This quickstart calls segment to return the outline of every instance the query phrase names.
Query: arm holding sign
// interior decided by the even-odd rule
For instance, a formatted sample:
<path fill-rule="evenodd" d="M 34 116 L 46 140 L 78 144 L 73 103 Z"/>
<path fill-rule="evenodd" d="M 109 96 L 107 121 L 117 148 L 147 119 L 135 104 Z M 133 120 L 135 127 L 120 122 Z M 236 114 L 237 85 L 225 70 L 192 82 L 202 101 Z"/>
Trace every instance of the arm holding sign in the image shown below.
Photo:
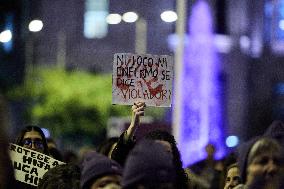
<path fill-rule="evenodd" d="M 132 116 L 130 125 L 126 131 L 122 133 L 120 137 L 119 138 L 119 142 L 118 140 L 117 144 L 111 153 L 111 159 L 115 160 L 116 161 L 121 165 L 124 166 L 128 153 L 131 151 L 135 144 L 136 143 L 134 135 L 135 135 L 135 132 L 138 127 L 140 123 L 140 116 L 143 116 L 146 105 L 144 102 L 137 102 L 139 103 L 134 103 L 134 105 L 132 107 Z"/>
<path fill-rule="evenodd" d="M 126 131 L 124 139 L 126 143 L 129 140 L 134 140 L 133 138 L 135 134 L 135 132 L 137 128 L 140 124 L 140 116 L 143 116 L 146 105 L 144 102 L 137 102 L 139 103 L 134 103 L 134 105 L 132 107 L 132 116 L 130 125 Z"/>

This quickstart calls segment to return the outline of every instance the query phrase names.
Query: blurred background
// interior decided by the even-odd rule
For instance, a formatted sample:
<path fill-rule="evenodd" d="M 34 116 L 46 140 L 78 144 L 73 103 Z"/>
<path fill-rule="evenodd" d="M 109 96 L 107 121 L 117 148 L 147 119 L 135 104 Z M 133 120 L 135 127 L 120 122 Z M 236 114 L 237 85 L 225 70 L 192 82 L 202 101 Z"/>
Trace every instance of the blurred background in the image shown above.
<path fill-rule="evenodd" d="M 209 130 L 193 140 L 198 143 L 202 139 L 200 150 L 209 142 L 213 142 L 222 151 L 220 157 L 228 153 L 240 143 L 254 136 L 262 134 L 274 119 L 284 120 L 284 0 L 240 0 L 236 1 L 220 0 L 189 0 L 185 1 L 165 0 L 56 0 L 0 0 L 0 82 L 1 96 L 5 110 L 2 117 L 6 122 L 8 134 L 12 140 L 25 124 L 36 124 L 45 129 L 47 137 L 54 138 L 61 150 L 71 149 L 76 150 L 85 145 L 96 146 L 108 137 L 118 136 L 130 121 L 130 106 L 111 105 L 112 65 L 114 53 L 144 53 L 177 56 L 176 50 L 179 45 L 184 47 L 182 62 L 174 62 L 183 64 L 183 72 L 175 72 L 183 77 L 193 69 L 207 69 L 209 74 L 208 78 L 214 78 L 215 82 L 201 81 L 199 76 L 189 75 L 184 81 L 197 79 L 200 85 L 204 82 L 213 90 L 206 95 L 210 99 L 213 94 L 215 106 L 208 106 L 203 113 L 198 113 L 197 108 L 202 106 L 203 101 L 189 102 L 186 98 L 190 99 L 199 98 L 197 93 L 189 93 L 194 90 L 186 83 L 173 94 L 189 90 L 188 97 L 183 96 L 182 101 L 186 101 L 186 107 L 178 106 L 176 97 L 172 108 L 147 108 L 144 124 L 150 128 L 161 127 L 173 131 L 175 110 L 179 108 L 183 113 L 178 130 L 189 135 L 177 137 L 180 143 L 191 141 L 191 135 L 202 132 L 201 128 Z M 179 24 L 184 24 L 183 41 L 176 33 Z M 203 154 L 196 159 L 183 158 L 188 164 L 202 158 Z M 177 3 L 185 3 L 181 10 L 177 9 Z M 209 116 L 213 112 L 218 112 L 213 120 Z M 179 17 L 181 11 L 185 12 L 184 17 Z M 190 118 L 193 113 L 197 114 L 197 118 Z M 205 66 L 194 67 L 193 64 Z M 188 152 L 181 149 L 182 154 Z M 204 124 L 203 119 L 209 120 Z"/>

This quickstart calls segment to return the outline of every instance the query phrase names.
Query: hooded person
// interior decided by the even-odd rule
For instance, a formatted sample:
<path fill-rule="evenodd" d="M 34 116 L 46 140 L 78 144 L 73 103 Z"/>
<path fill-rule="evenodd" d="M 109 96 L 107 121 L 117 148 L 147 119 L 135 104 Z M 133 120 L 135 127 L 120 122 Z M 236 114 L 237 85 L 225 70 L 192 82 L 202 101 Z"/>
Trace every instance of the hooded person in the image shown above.
<path fill-rule="evenodd" d="M 244 144 L 240 147 L 238 157 L 239 157 L 238 162 L 239 162 L 242 182 L 245 185 L 240 185 L 235 188 L 240 189 L 244 188 L 253 189 L 255 188 L 260 189 L 280 189 L 279 182 L 282 174 L 283 166 L 283 149 L 277 142 L 277 141 L 271 138 L 263 137 L 258 137 L 251 140 Z"/>
<path fill-rule="evenodd" d="M 284 147 L 284 124 L 283 122 L 279 120 L 274 120 L 276 121 L 273 121 L 271 125 L 270 125 L 266 131 L 263 136 L 269 137 L 273 138 L 278 141 L 278 143 Z"/>
<path fill-rule="evenodd" d="M 123 173 L 122 186 L 123 189 L 161 189 L 159 188 L 168 189 L 176 189 L 175 182 L 176 177 L 175 170 L 173 163 L 173 157 L 171 153 L 167 151 L 166 147 L 160 143 L 152 140 L 143 140 L 138 143 L 130 153 L 126 161 Z"/>
<path fill-rule="evenodd" d="M 122 175 L 122 169 L 120 165 L 116 162 L 103 155 L 93 151 L 94 152 L 88 152 L 83 158 L 83 160 L 81 166 L 81 173 L 80 184 L 82 189 L 119 189 L 121 188 L 120 184 Z"/>

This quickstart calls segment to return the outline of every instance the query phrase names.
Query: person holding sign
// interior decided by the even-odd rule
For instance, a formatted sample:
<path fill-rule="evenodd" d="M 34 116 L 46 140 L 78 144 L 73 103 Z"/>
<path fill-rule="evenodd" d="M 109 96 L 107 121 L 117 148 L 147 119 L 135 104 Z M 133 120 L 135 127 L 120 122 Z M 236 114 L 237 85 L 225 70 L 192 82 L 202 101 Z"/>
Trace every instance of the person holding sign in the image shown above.
<path fill-rule="evenodd" d="M 121 135 L 117 144 L 113 151 L 112 150 L 111 158 L 118 162 L 124 167 L 126 160 L 129 153 L 134 147 L 136 143 L 135 136 L 135 132 L 138 127 L 140 123 L 140 116 L 144 115 L 146 104 L 143 102 L 136 102 L 132 107 L 132 116 L 131 123 L 127 130 Z M 177 177 L 175 184 L 176 188 L 183 189 L 188 189 L 189 185 L 187 176 L 182 166 L 182 162 L 181 160 L 179 151 L 176 145 L 176 142 L 173 135 L 165 131 L 156 130 L 149 133 L 143 138 L 147 138 L 163 145 L 168 152 L 172 154 L 173 158 L 173 162 L 175 170 L 175 173 Z"/>
<path fill-rule="evenodd" d="M 45 136 L 42 130 L 37 126 L 32 125 L 28 125 L 21 131 L 15 143 L 20 146 L 34 150 L 46 154 L 44 155 L 49 155 L 48 147 L 47 144 Z"/>
<path fill-rule="evenodd" d="M 28 125 L 22 130 L 21 131 L 15 142 L 15 144 L 16 144 L 25 148 L 26 148 L 42 153 L 46 155 L 50 155 L 49 154 L 48 148 L 45 136 L 42 130 L 37 126 L 32 125 Z M 16 182 L 17 184 L 17 189 L 34 189 L 38 187 L 34 186 L 33 186 L 29 184 L 21 182 L 17 180 Z"/>
<path fill-rule="evenodd" d="M 131 123 L 127 130 L 121 135 L 116 145 L 111 153 L 111 159 L 113 159 L 119 163 L 123 166 L 124 166 L 127 156 L 130 151 L 134 146 L 136 142 L 134 137 L 136 129 L 137 129 L 140 123 L 140 116 L 143 116 L 146 105 L 144 102 L 136 102 L 132 107 L 132 114 Z"/>

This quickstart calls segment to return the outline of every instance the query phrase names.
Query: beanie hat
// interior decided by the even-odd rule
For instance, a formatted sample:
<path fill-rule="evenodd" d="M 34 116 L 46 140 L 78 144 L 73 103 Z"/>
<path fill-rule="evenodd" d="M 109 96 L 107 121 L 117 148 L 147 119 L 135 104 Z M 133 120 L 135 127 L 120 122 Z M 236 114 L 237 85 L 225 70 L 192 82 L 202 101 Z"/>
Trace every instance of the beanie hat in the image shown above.
<path fill-rule="evenodd" d="M 135 185 L 140 184 L 146 185 L 152 183 L 157 183 L 155 184 L 171 182 L 174 183 L 175 179 L 175 171 L 173 163 L 172 154 L 166 151 L 166 149 L 163 145 L 152 140 L 143 140 L 139 143 L 138 143 L 130 153 L 126 161 L 123 173 L 122 186 L 124 188 L 129 188 Z"/>
<path fill-rule="evenodd" d="M 89 152 L 84 156 L 81 167 L 81 175 L 80 182 L 81 188 L 82 188 L 86 187 L 89 183 L 89 182 L 94 180 L 100 177 L 107 175 L 115 174 L 116 175 L 122 175 L 122 169 L 120 165 L 116 162 L 103 155 L 96 152 Z"/>

